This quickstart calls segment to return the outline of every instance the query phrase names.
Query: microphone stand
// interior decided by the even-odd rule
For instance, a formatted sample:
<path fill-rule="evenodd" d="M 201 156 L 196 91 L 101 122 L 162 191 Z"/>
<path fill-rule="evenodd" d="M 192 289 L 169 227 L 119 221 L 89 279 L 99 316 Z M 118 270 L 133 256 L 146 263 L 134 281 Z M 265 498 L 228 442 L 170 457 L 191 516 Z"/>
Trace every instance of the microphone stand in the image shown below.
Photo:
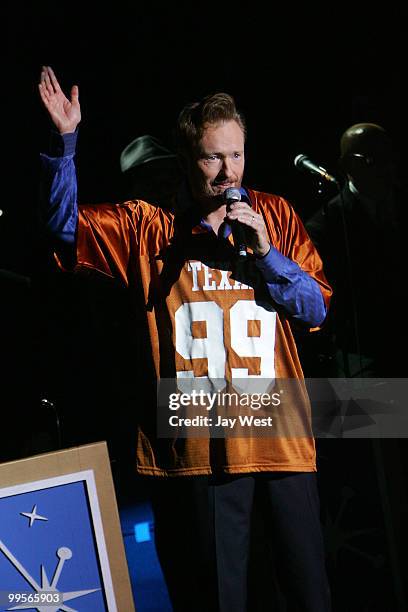
<path fill-rule="evenodd" d="M 50 409 L 50 411 L 54 413 L 55 422 L 57 437 L 57 449 L 63 449 L 62 442 L 62 432 L 59 412 L 54 402 L 49 400 L 45 396 L 41 400 L 41 406 L 46 409 Z"/>
<path fill-rule="evenodd" d="M 363 375 L 363 360 L 361 352 L 357 307 L 354 291 L 353 274 L 353 269 L 351 259 L 350 240 L 349 240 L 345 209 L 346 204 L 342 187 L 338 179 L 329 181 L 336 186 L 337 192 L 340 199 L 340 212 L 344 246 L 344 250 L 346 265 L 346 284 L 349 290 L 349 296 L 354 339 L 361 375 Z M 342 349 L 344 371 L 347 378 L 352 378 L 350 368 L 350 363 L 348 357 L 350 351 L 346 348 Z M 323 215 L 328 219 L 329 214 L 328 203 L 326 200 L 323 204 Z M 319 178 L 317 191 L 320 196 L 323 192 L 323 180 Z"/>
<path fill-rule="evenodd" d="M 354 291 L 354 287 L 352 266 L 350 244 L 345 213 L 345 204 L 344 193 L 339 181 L 336 180 L 335 183 L 340 200 L 340 211 L 343 235 L 344 243 L 346 267 L 346 279 L 349 290 L 349 297 L 350 301 L 353 332 L 358 360 L 360 368 L 361 376 L 363 376 L 363 365 L 360 340 L 357 305 Z M 351 377 L 350 366 L 348 358 L 349 350 L 343 348 L 343 364 L 346 377 Z M 323 209 L 326 216 L 328 215 L 328 209 L 326 204 Z"/>
<path fill-rule="evenodd" d="M 340 202 L 340 212 L 343 235 L 346 267 L 346 287 L 348 284 L 349 293 L 348 297 L 350 302 L 353 332 L 360 369 L 361 375 L 363 375 L 363 364 L 360 343 L 360 339 L 357 308 L 354 290 L 350 245 L 347 224 L 345 214 L 345 202 L 343 190 L 340 183 L 337 178 L 331 175 L 323 168 L 312 164 L 312 168 L 309 168 L 313 173 L 321 175 L 318 184 L 318 194 L 321 195 L 323 191 L 323 178 L 336 186 Z M 349 360 L 347 358 L 349 351 L 343 348 L 343 364 L 346 377 L 351 377 Z M 328 203 L 325 201 L 323 205 L 323 215 L 327 220 L 329 215 Z M 295 160 L 295 166 L 299 167 L 298 159 L 299 160 L 306 156 L 298 156 Z"/>
<path fill-rule="evenodd" d="M 386 465 L 384 461 L 384 453 L 379 439 L 374 436 L 371 440 L 371 444 L 373 451 L 384 519 L 385 529 L 390 557 L 390 563 L 392 568 L 393 582 L 396 599 L 397 609 L 401 612 L 405 609 L 404 602 L 406 601 L 404 591 L 404 585 L 401 575 L 400 564 L 398 556 L 398 545 L 396 544 L 397 538 L 393 522 L 393 514 L 388 487 L 389 478 L 386 473 Z M 353 319 L 354 338 L 355 338 L 357 354 L 359 359 L 361 378 L 364 378 L 364 373 L 360 343 L 359 333 L 358 316 L 355 297 L 353 289 L 353 278 L 351 262 L 350 246 L 347 225 L 345 215 L 345 202 L 343 190 L 340 187 L 338 182 L 336 182 L 340 198 L 342 226 L 344 238 L 347 273 L 350 286 L 351 307 Z M 346 352 L 343 352 L 344 365 L 346 373 L 350 374 L 349 365 Z"/>
<path fill-rule="evenodd" d="M 402 612 L 405 608 L 405 592 L 403 580 L 401 576 L 400 563 L 398 553 L 397 537 L 393 523 L 393 513 L 388 488 L 389 479 L 387 476 L 383 450 L 379 439 L 374 436 L 371 440 L 376 468 L 382 508 L 392 571 L 395 597 L 398 611 Z M 361 378 L 364 378 L 364 373 L 361 350 L 357 307 L 354 291 L 350 244 L 345 213 L 345 204 L 344 192 L 337 180 L 335 182 L 340 199 L 341 219 L 345 249 L 346 271 L 347 279 L 349 286 L 349 293 L 352 317 L 354 337 L 356 345 L 356 349 L 360 367 Z M 350 378 L 350 372 L 349 363 L 347 359 L 347 349 L 343 351 L 343 359 L 345 372 Z M 323 212 L 327 217 L 328 211 L 327 206 L 323 206 Z M 390 474 L 395 474 L 393 470 Z"/>

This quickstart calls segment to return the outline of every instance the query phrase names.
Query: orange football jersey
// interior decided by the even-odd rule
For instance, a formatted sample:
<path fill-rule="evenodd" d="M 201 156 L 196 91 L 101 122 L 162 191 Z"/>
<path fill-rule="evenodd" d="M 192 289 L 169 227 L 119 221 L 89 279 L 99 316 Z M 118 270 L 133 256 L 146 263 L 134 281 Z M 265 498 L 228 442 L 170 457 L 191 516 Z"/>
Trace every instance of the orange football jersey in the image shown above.
<path fill-rule="evenodd" d="M 244 264 L 234 265 L 232 238 L 223 240 L 199 224 L 200 219 L 194 208 L 179 216 L 142 201 L 129 201 L 118 205 L 106 204 L 80 206 L 77 245 L 77 269 L 90 268 L 119 279 L 134 293 L 134 300 L 148 337 L 146 345 L 146 363 L 152 363 L 157 379 L 190 379 L 197 377 L 216 379 L 302 379 L 303 375 L 290 325 L 290 318 L 282 307 L 274 303 L 251 253 Z M 156 404 L 142 401 L 135 408 L 138 412 L 137 470 L 141 473 L 151 475 L 198 475 L 216 472 L 237 473 L 268 471 L 312 471 L 316 469 L 314 441 L 311 426 L 306 436 L 199 438 L 158 438 L 156 428 L 157 423 Z M 321 259 L 289 202 L 278 196 L 248 190 L 253 209 L 263 216 L 271 244 L 316 280 L 328 306 L 331 290 L 324 276 Z M 310 418 L 310 404 L 305 391 L 296 400 L 296 410 Z"/>

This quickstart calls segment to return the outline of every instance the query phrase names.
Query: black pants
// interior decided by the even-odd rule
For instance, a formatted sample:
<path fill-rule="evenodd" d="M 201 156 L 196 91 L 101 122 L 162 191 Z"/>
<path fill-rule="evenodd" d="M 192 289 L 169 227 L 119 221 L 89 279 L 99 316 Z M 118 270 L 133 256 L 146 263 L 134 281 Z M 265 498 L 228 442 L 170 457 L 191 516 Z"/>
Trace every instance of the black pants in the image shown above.
<path fill-rule="evenodd" d="M 319 501 L 314 473 L 262 473 L 258 474 L 214 477 L 190 477 L 162 479 L 154 485 L 152 500 L 155 523 L 156 548 L 175 612 L 245 612 L 247 608 L 247 577 L 251 527 L 251 517 L 254 500 L 262 504 L 269 545 L 272 549 L 281 588 L 286 598 L 286 612 L 330 612 L 330 597 L 325 568 L 324 551 L 319 515 Z M 257 564 L 269 563 L 269 557 L 252 560 Z"/>

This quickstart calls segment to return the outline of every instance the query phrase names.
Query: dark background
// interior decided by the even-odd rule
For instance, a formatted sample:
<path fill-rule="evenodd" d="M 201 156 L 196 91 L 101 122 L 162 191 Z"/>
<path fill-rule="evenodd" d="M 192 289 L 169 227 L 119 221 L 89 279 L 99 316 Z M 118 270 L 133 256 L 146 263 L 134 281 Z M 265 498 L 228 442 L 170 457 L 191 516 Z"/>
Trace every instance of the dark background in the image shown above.
<path fill-rule="evenodd" d="M 247 149 L 247 184 L 287 196 L 304 217 L 319 206 L 313 179 L 298 174 L 292 163 L 297 153 L 306 153 L 319 163 L 335 171 L 340 134 L 351 124 L 361 121 L 375 121 L 389 130 L 398 152 L 405 156 L 406 62 L 405 25 L 407 16 L 403 3 L 327 2 L 300 3 L 232 2 L 193 3 L 125 2 L 118 0 L 106 7 L 101 3 L 9 2 L 6 9 L 7 37 L 3 86 L 7 106 L 3 119 L 4 149 L 9 165 L 5 167 L 4 183 L 8 193 L 1 206 L 3 210 L 2 257 L 6 267 L 29 268 L 33 260 L 28 247 L 34 233 L 30 223 L 37 194 L 38 150 L 46 147 L 48 123 L 38 98 L 37 85 L 42 64 L 52 65 L 65 90 L 78 83 L 83 113 L 77 159 L 81 201 L 100 201 L 118 198 L 120 152 L 130 140 L 146 132 L 158 136 L 172 146 L 172 129 L 181 106 L 217 89 L 232 93 L 247 117 L 249 135 Z"/>
<path fill-rule="evenodd" d="M 331 195 L 327 188 L 319 195 L 314 177 L 297 172 L 292 161 L 301 152 L 336 174 L 340 135 L 353 123 L 372 120 L 386 128 L 393 139 L 402 178 L 406 161 L 406 9 L 402 3 L 274 3 L 112 2 L 108 4 L 81 2 L 11 2 L 5 7 L 6 45 L 2 90 L 5 103 L 2 126 L 3 164 L 0 234 L 1 302 L 2 383 L 1 390 L 2 428 L 0 460 L 98 439 L 108 439 L 119 500 L 132 486 L 134 422 L 132 406 L 143 399 L 143 355 L 128 329 L 138 327 L 126 295 L 120 287 L 93 277 L 76 279 L 57 271 L 47 250 L 37 218 L 40 150 L 46 150 L 50 125 L 39 100 L 37 85 L 42 64 L 52 65 L 66 93 L 73 83 L 79 85 L 82 112 L 77 159 L 80 202 L 117 201 L 121 188 L 119 154 L 134 137 L 150 133 L 172 147 L 172 129 L 181 106 L 215 90 L 233 93 L 248 122 L 246 185 L 286 196 L 304 220 Z M 398 573 L 403 574 L 406 529 L 401 518 L 406 510 L 406 446 L 379 445 L 366 441 L 319 443 L 320 486 L 329 565 L 337 612 L 405 610 Z M 265 586 L 258 590 L 258 610 L 267 599 Z M 397 333 L 398 315 L 389 320 L 390 333 Z M 269 576 L 259 572 L 267 585 Z"/>

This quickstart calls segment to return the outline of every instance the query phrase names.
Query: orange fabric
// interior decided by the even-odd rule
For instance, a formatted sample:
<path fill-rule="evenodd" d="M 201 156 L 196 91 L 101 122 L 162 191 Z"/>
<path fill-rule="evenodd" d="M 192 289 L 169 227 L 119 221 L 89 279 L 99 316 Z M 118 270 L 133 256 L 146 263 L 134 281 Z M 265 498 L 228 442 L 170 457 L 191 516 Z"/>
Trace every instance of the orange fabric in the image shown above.
<path fill-rule="evenodd" d="M 275 378 L 303 378 L 302 371 L 289 321 L 282 308 L 273 304 L 253 260 L 241 271 L 231 272 L 228 245 L 197 225 L 194 211 L 186 214 L 179 221 L 170 213 L 141 201 L 132 201 L 117 205 L 80 206 L 77 251 L 77 268 L 93 268 L 104 274 L 121 279 L 140 298 L 140 312 L 148 330 L 150 345 L 145 347 L 147 357 L 151 358 L 157 378 L 172 378 L 193 372 L 195 376 L 217 376 L 221 370 L 229 381 L 234 368 L 247 369 L 250 375 L 271 376 L 273 366 Z M 314 441 L 311 430 L 307 437 L 253 438 L 230 438 L 218 440 L 196 439 L 157 440 L 155 432 L 156 405 L 136 407 L 140 412 L 137 451 L 137 468 L 140 473 L 155 475 L 189 475 L 209 474 L 216 469 L 231 473 L 266 471 L 312 471 L 316 470 Z M 271 243 L 284 255 L 295 261 L 319 283 L 325 302 L 329 303 L 331 292 L 323 273 L 321 260 L 299 219 L 290 204 L 280 197 L 248 190 L 254 210 L 263 215 Z M 274 362 L 257 354 L 251 343 L 261 337 L 272 338 L 270 326 L 276 317 Z M 297 398 L 296 409 L 307 416 L 311 413 L 306 392 Z M 206 351 L 205 344 L 211 337 L 217 350 Z M 255 352 L 252 357 L 245 353 L 245 345 Z M 202 345 L 203 354 L 194 355 L 194 350 Z M 273 347 L 267 346 L 266 351 L 273 354 Z"/>

